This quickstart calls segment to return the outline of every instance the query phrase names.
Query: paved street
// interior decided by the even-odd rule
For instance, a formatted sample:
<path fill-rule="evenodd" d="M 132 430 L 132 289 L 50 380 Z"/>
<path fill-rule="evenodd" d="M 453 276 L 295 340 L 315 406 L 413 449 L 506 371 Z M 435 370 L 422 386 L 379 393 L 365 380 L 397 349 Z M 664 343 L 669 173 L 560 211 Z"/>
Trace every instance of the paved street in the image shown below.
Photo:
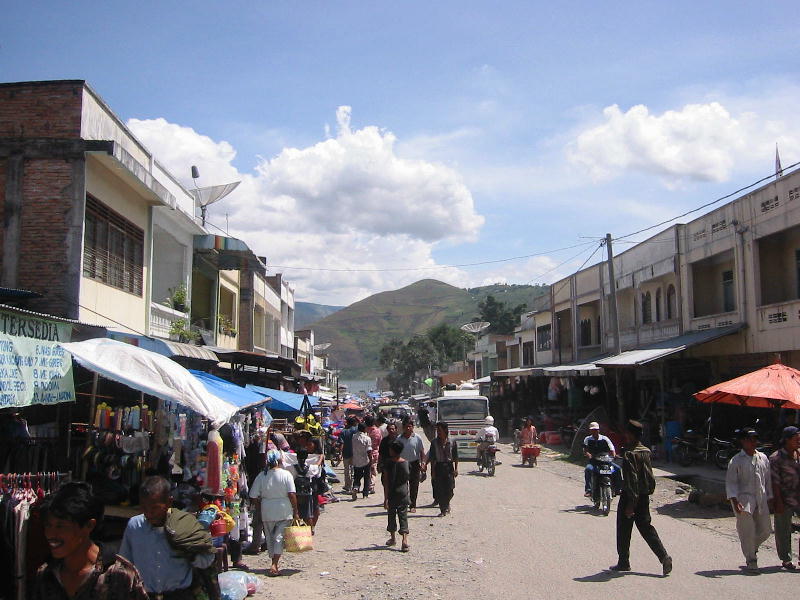
<path fill-rule="evenodd" d="M 653 597 L 664 592 L 676 597 L 707 599 L 741 597 L 749 591 L 774 595 L 794 593 L 800 581 L 800 574 L 782 572 L 771 540 L 760 554 L 764 574 L 756 577 L 742 575 L 738 567 L 743 563 L 730 512 L 688 504 L 683 496 L 675 494 L 675 482 L 660 478 L 654 500 L 654 523 L 675 563 L 673 575 L 661 579 L 661 566 L 634 529 L 630 573 L 618 574 L 605 570 L 616 562 L 614 529 L 616 501 L 610 517 L 598 516 L 582 498 L 582 468 L 544 455 L 535 469 L 516 467 L 520 456 L 510 454 L 509 446 L 504 446 L 503 461 L 494 479 L 470 471 L 472 464 L 462 464 L 451 516 L 439 519 L 437 508 L 421 508 L 410 520 L 412 552 L 405 554 L 384 547 L 386 519 L 378 498 L 331 504 L 320 520 L 314 553 L 285 556 L 282 564 L 288 576 L 263 580 L 260 596 L 275 592 L 281 597 L 301 593 L 318 592 L 334 598 L 432 598 L 478 597 L 511 599 L 548 598 L 586 598 L 600 593 L 607 597 Z M 247 557 L 254 571 L 264 573 L 266 559 L 262 557 Z M 422 483 L 420 505 L 431 503 L 430 483 Z"/>

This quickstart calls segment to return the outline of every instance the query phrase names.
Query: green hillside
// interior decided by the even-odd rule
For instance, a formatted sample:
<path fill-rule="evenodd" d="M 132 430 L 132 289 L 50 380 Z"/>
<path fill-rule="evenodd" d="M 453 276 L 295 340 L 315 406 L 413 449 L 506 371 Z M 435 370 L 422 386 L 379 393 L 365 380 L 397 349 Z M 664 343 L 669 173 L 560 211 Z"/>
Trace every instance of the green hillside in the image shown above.
<path fill-rule="evenodd" d="M 331 314 L 312 324 L 316 341 L 333 343 L 329 351 L 332 367 L 342 369 L 348 377 L 370 375 L 380 370 L 378 359 L 380 349 L 391 337 L 405 340 L 418 333 L 422 333 L 443 322 L 458 326 L 473 319 L 479 315 L 478 303 L 490 295 L 512 307 L 524 303 L 530 306 L 533 298 L 546 291 L 546 287 L 515 285 L 494 285 L 468 289 L 458 288 L 436 280 L 426 279 L 397 290 L 376 294 Z"/>
<path fill-rule="evenodd" d="M 313 323 L 331 314 L 340 310 L 345 307 L 339 306 L 334 306 L 303 302 L 295 302 L 295 330 L 300 330 L 306 328 Z"/>

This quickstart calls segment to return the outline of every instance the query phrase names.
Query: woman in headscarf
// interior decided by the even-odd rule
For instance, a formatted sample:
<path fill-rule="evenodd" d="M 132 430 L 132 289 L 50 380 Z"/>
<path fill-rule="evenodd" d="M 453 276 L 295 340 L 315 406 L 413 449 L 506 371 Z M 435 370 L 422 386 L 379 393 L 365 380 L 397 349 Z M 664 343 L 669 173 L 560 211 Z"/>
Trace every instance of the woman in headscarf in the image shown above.
<path fill-rule="evenodd" d="M 284 529 L 291 524 L 292 520 L 299 518 L 295 484 L 292 474 L 283 468 L 280 451 L 275 450 L 268 450 L 266 457 L 267 468 L 257 476 L 250 490 L 250 498 L 255 501 L 255 510 L 260 512 L 267 544 L 268 553 L 272 561 L 269 576 L 276 576 L 280 574 L 278 566 L 283 551 Z"/>
<path fill-rule="evenodd" d="M 454 493 L 455 479 L 458 475 L 458 454 L 457 445 L 450 440 L 448 424 L 444 422 L 437 422 L 436 427 L 436 436 L 431 445 L 426 462 L 432 465 L 431 474 L 434 500 L 438 503 L 440 510 L 440 516 L 444 516 L 450 513 L 450 503 Z"/>

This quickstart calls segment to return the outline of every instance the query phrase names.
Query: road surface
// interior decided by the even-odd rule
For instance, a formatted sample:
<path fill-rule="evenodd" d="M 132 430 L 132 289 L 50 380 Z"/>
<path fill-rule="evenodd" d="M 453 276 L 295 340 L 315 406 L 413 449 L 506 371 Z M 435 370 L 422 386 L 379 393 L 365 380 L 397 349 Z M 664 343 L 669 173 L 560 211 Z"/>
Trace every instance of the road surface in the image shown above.
<path fill-rule="evenodd" d="M 743 597 L 749 592 L 777 596 L 794 594 L 800 581 L 800 574 L 781 571 L 772 538 L 760 551 L 761 576 L 747 576 L 739 569 L 743 562 L 731 512 L 688 504 L 686 496 L 675 494 L 676 483 L 660 477 L 653 499 L 653 522 L 674 562 L 674 572 L 667 578 L 661 577 L 661 566 L 634 528 L 631 552 L 632 573 L 614 573 L 606 569 L 616 562 L 615 541 L 616 499 L 610 517 L 599 516 L 582 495 L 582 469 L 553 455 L 540 457 L 538 468 L 519 468 L 519 455 L 510 454 L 510 446 L 502 446 L 504 462 L 493 479 L 474 471 L 474 463 L 461 464 L 451 516 L 440 518 L 436 508 L 422 508 L 410 516 L 410 552 L 406 554 L 386 547 L 386 519 L 379 496 L 353 502 L 348 498 L 327 507 L 316 530 L 315 551 L 299 555 L 285 554 L 282 563 L 285 575 L 277 578 L 262 577 L 258 597 L 292 597 L 317 593 L 326 598 L 412 599 L 449 598 L 528 599 L 655 598 L 667 593 L 672 598 L 730 599 Z M 245 559 L 254 572 L 263 576 L 268 566 L 265 555 Z M 432 502 L 430 483 L 420 484 L 420 506 Z"/>

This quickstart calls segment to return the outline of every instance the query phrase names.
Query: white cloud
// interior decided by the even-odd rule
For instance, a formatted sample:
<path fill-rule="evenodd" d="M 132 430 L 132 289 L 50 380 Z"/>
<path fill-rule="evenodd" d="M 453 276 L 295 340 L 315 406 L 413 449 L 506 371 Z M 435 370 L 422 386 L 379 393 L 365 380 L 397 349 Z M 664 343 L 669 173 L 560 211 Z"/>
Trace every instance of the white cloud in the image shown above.
<path fill-rule="evenodd" d="M 582 129 L 568 147 L 568 157 L 575 163 L 587 167 L 594 179 L 610 179 L 629 171 L 636 171 L 660 176 L 668 186 L 674 186 L 685 180 L 721 182 L 728 181 L 735 170 L 768 156 L 776 141 L 784 140 L 788 145 L 797 140 L 797 128 L 793 122 L 764 116 L 750 110 L 744 110 L 734 113 L 717 100 L 702 104 L 687 104 L 680 109 L 654 114 L 644 105 L 637 105 L 624 112 L 616 104 L 603 109 L 602 122 Z"/>
<path fill-rule="evenodd" d="M 298 297 L 327 303 L 348 303 L 379 290 L 397 288 L 427 276 L 461 286 L 470 285 L 470 278 L 463 270 L 439 267 L 431 254 L 438 242 L 459 243 L 475 240 L 484 220 L 475 210 L 472 195 L 457 171 L 443 164 L 397 156 L 394 135 L 373 126 L 353 130 L 350 106 L 337 109 L 337 135 L 305 148 L 285 148 L 273 158 L 262 158 L 253 173 L 241 173 L 231 164 L 237 154 L 229 142 L 213 140 L 191 129 L 159 119 L 128 121 L 128 126 L 172 173 L 189 185 L 189 166 L 199 166 L 202 186 L 241 179 L 241 185 L 229 197 L 209 209 L 209 221 L 217 225 L 226 222 L 222 215 L 227 213 L 231 234 L 244 240 L 255 251 L 297 283 Z M 373 269 L 377 271 L 312 271 L 286 268 L 308 266 L 336 269 Z M 420 266 L 432 267 L 423 271 L 379 271 Z"/>

